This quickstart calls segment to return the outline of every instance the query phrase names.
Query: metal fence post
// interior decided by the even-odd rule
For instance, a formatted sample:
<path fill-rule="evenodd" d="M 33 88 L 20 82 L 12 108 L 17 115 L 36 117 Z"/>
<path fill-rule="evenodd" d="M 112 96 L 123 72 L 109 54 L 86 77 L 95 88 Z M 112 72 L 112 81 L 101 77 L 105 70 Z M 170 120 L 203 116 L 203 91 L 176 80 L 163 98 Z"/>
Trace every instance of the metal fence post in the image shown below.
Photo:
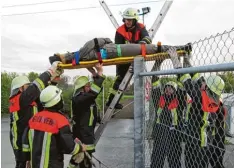
<path fill-rule="evenodd" d="M 134 168 L 141 168 L 145 167 L 144 164 L 144 144 L 143 135 L 144 117 L 143 113 L 144 101 L 144 86 L 143 77 L 138 74 L 144 71 L 144 62 L 142 57 L 138 57 L 134 59 Z"/>

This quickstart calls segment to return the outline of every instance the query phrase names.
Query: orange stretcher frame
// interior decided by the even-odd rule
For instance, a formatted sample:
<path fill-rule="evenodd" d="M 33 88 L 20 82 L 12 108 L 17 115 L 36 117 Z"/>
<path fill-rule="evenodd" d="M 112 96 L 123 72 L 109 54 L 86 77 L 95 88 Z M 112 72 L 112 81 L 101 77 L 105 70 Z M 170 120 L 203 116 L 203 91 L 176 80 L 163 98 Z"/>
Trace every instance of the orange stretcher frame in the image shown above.
<path fill-rule="evenodd" d="M 136 56 L 120 57 L 116 58 L 103 60 L 103 66 L 115 65 L 128 63 L 133 62 L 135 57 L 142 57 L 142 55 L 138 55 Z M 99 62 L 98 60 L 95 60 L 91 61 L 80 61 L 79 65 L 72 66 L 74 65 L 70 64 L 59 64 L 59 68 L 60 67 L 63 69 L 76 69 L 85 68 L 94 67 L 95 64 Z M 151 61 L 164 60 L 168 58 L 170 58 L 169 57 L 168 53 L 164 52 L 160 53 L 159 53 L 148 55 L 147 55 L 144 57 L 145 61 Z M 177 53 L 180 56 L 184 56 L 187 52 L 184 50 L 178 50 Z"/>

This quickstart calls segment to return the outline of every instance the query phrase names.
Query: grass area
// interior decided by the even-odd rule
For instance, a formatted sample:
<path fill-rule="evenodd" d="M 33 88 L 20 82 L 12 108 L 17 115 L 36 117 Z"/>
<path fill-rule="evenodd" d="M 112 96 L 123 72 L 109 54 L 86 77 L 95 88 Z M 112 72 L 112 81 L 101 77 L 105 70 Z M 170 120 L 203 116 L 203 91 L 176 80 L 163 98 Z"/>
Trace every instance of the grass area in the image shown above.
<path fill-rule="evenodd" d="M 120 101 L 121 102 L 122 102 L 129 99 L 133 99 L 134 97 L 134 95 L 123 95 Z"/>

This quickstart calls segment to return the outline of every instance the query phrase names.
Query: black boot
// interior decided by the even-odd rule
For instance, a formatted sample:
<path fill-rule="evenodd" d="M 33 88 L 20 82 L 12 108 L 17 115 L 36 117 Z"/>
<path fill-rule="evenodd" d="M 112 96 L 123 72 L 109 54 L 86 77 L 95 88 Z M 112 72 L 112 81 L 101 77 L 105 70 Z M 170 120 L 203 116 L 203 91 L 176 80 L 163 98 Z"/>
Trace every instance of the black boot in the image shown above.
<path fill-rule="evenodd" d="M 107 106 L 109 107 L 111 103 L 114 98 L 115 95 L 111 93 L 107 102 L 106 105 Z M 123 105 L 117 102 L 116 106 L 115 104 L 115 109 L 122 109 L 123 107 Z"/>
<path fill-rule="evenodd" d="M 16 161 L 16 167 L 14 168 L 25 168 L 26 166 L 26 161 Z"/>

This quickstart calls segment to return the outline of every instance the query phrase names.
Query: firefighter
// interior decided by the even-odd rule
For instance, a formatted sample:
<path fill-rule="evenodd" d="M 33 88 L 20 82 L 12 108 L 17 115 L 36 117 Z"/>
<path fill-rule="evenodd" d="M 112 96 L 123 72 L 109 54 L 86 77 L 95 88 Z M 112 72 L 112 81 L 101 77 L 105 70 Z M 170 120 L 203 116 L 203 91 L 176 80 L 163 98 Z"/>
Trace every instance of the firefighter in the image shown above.
<path fill-rule="evenodd" d="M 30 160 L 32 168 L 39 168 L 37 167 L 46 168 L 64 168 L 64 154 L 70 154 L 75 155 L 81 152 L 85 151 L 86 146 L 75 142 L 72 135 L 68 119 L 65 116 L 62 111 L 64 103 L 61 95 L 62 91 L 57 87 L 52 85 L 47 87 L 41 92 L 40 96 L 40 100 L 44 108 L 43 110 L 33 116 L 29 121 L 29 126 L 28 131 L 26 128 L 23 138 L 23 148 L 24 152 L 28 152 L 25 155 L 26 160 Z"/>
<path fill-rule="evenodd" d="M 152 98 L 155 106 L 156 116 L 155 122 L 153 130 L 152 135 L 154 142 L 152 154 L 151 159 L 151 168 L 163 168 L 166 156 L 168 159 L 169 167 L 174 168 L 181 168 L 181 159 L 182 149 L 181 145 L 182 139 L 182 133 L 181 135 L 183 120 L 183 112 L 186 107 L 186 103 L 185 99 L 186 93 L 180 89 L 177 83 L 172 81 L 166 83 L 161 94 L 161 90 L 162 86 L 160 81 L 153 82 Z"/>
<path fill-rule="evenodd" d="M 224 140 L 225 142 L 225 131 L 224 127 L 225 121 L 225 116 L 226 110 L 220 100 L 221 95 L 224 88 L 225 84 L 222 78 L 216 75 L 212 75 L 206 78 L 198 76 L 200 75 L 196 73 L 194 74 L 186 74 L 178 76 L 181 82 L 183 83 L 187 93 L 188 93 L 192 100 L 190 111 L 188 115 L 188 124 L 187 128 L 188 139 L 186 143 L 185 150 L 185 163 L 186 167 L 193 168 L 204 168 L 208 167 L 209 162 L 213 168 L 224 168 L 223 163 L 223 159 L 225 151 Z M 172 49 L 169 53 L 173 63 L 174 68 L 180 68 L 182 67 L 178 59 L 177 53 Z"/>
<path fill-rule="evenodd" d="M 152 42 L 146 29 L 144 25 L 140 23 L 138 23 L 138 14 L 137 9 L 129 8 L 124 11 L 123 16 L 123 20 L 124 24 L 117 29 L 115 36 L 115 44 L 119 44 L 138 43 L 151 44 Z M 112 89 L 111 87 L 110 93 L 106 106 L 110 105 L 121 83 L 131 64 L 132 63 L 126 63 L 128 64 L 124 64 L 118 65 L 116 67 L 116 73 L 117 75 L 114 83 Z M 122 104 L 117 103 L 115 106 L 116 109 L 121 109 L 123 108 Z"/>
<path fill-rule="evenodd" d="M 84 76 L 81 76 L 75 81 L 74 86 L 74 93 L 72 99 L 72 111 L 73 129 L 72 127 L 73 133 L 73 137 L 75 138 L 79 138 L 83 143 L 87 145 L 87 151 L 91 157 L 93 152 L 95 152 L 95 147 L 94 143 L 95 139 L 94 135 L 94 131 L 97 119 L 97 107 L 95 101 L 102 88 L 102 84 L 104 80 L 102 64 L 99 63 L 95 65 L 95 70 L 96 68 L 97 72 L 93 69 L 88 69 L 92 74 L 93 78 L 93 82 L 89 81 L 88 77 Z M 79 163 L 80 168 L 87 168 L 85 167 L 91 168 L 92 166 L 87 157 L 81 163 Z M 70 161 L 69 166 L 71 168 L 78 166 L 78 164 L 74 162 L 73 157 L 72 157 Z"/>
<path fill-rule="evenodd" d="M 10 124 L 10 141 L 14 152 L 16 164 L 16 168 L 25 168 L 26 163 L 22 157 L 22 137 L 24 130 L 28 124 L 29 119 L 34 115 L 37 111 L 42 109 L 39 99 L 40 91 L 45 88 L 48 84 L 48 82 L 54 80 L 55 76 L 59 76 L 62 74 L 62 70 L 58 70 L 57 66 L 59 62 L 54 62 L 48 70 L 43 73 L 36 79 L 31 83 L 30 83 L 29 79 L 25 76 L 20 76 L 16 77 L 12 80 L 11 87 L 11 92 L 9 100 Z"/>

